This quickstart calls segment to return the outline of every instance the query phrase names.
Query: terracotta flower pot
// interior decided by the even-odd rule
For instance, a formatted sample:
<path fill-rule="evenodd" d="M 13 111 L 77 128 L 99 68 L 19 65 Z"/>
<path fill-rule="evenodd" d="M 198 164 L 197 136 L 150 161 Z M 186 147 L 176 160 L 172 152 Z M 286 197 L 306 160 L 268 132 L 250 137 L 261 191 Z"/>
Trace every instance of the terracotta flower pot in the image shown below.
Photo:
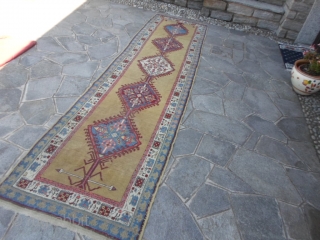
<path fill-rule="evenodd" d="M 320 76 L 313 76 L 308 74 L 304 72 L 300 69 L 300 66 L 304 64 L 309 64 L 308 60 L 301 59 L 303 60 L 297 60 L 294 65 L 291 72 L 291 80 L 293 87 L 294 91 L 302 95 L 310 95 L 320 90 Z"/>

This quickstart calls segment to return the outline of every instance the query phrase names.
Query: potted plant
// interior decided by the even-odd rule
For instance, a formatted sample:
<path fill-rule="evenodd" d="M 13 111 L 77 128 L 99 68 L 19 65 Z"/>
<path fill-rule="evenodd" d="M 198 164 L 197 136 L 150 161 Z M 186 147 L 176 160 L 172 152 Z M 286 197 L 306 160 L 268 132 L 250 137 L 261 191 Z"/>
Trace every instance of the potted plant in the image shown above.
<path fill-rule="evenodd" d="M 302 95 L 309 95 L 316 92 L 320 90 L 320 44 L 311 46 L 312 50 L 303 52 L 304 58 L 305 59 L 297 60 L 295 63 L 291 73 L 291 80 L 293 87 L 294 91 Z"/>

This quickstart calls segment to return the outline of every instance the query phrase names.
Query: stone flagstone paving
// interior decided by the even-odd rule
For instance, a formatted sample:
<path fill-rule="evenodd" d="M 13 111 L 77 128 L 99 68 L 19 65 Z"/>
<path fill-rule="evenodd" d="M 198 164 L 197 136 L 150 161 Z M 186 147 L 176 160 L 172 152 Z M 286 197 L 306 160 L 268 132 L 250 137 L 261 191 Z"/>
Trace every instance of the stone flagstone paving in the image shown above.
<path fill-rule="evenodd" d="M 143 239 L 147 240 L 168 239 L 182 240 L 205 239 L 320 239 L 320 164 L 310 137 L 297 95 L 291 90 L 290 73 L 284 70 L 277 43 L 266 38 L 211 25 L 208 30 L 196 79 L 169 163 L 153 206 Z M 156 13 L 97 0 L 87 2 L 38 40 L 38 45 L 4 67 L 0 72 L 0 157 L 1 161 L 0 178 L 4 179 L 7 171 L 11 170 L 36 142 L 72 105 L 91 85 L 126 46 L 143 25 Z M 80 233 L 30 217 L 1 205 L 0 210 L 0 239 L 97 239 L 84 230 Z"/>

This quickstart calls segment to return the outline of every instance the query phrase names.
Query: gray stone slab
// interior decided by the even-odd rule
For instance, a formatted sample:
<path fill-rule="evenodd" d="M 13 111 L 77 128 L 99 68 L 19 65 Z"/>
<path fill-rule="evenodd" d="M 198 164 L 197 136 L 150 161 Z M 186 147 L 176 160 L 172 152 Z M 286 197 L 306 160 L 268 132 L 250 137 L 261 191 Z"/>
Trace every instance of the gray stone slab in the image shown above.
<path fill-rule="evenodd" d="M 202 136 L 202 134 L 192 129 L 186 129 L 179 131 L 176 141 L 175 141 L 172 153 L 174 156 L 185 155 L 194 153 L 195 150 Z"/>
<path fill-rule="evenodd" d="M 65 49 L 56 42 L 54 38 L 50 37 L 43 37 L 37 40 L 37 48 L 40 52 L 41 51 L 56 53 L 61 53 L 66 51 Z"/>
<path fill-rule="evenodd" d="M 218 72 L 214 69 L 210 68 L 200 68 L 197 74 L 197 77 L 206 78 L 204 79 L 210 80 L 219 84 L 223 86 L 224 86 L 230 81 L 225 75 L 220 72 Z"/>
<path fill-rule="evenodd" d="M 117 52 L 118 48 L 118 43 L 116 39 L 117 38 L 113 39 L 112 39 L 107 42 L 106 43 L 94 46 L 90 46 L 88 49 L 88 53 L 92 60 L 93 59 L 100 60 L 111 56 Z"/>
<path fill-rule="evenodd" d="M 112 27 L 112 19 L 110 18 L 91 17 L 88 17 L 87 19 L 87 23 L 88 23 L 93 26 L 97 28 L 104 28 L 102 27 L 108 28 Z"/>
<path fill-rule="evenodd" d="M 74 63 L 64 66 L 62 71 L 63 73 L 63 74 L 75 77 L 87 78 L 91 78 L 98 67 L 99 66 L 99 62 L 95 61 L 90 61 L 88 62 Z"/>
<path fill-rule="evenodd" d="M 242 75 L 240 74 L 225 73 L 225 74 L 228 78 L 234 82 L 241 84 L 246 85 L 246 82 Z"/>
<path fill-rule="evenodd" d="M 244 72 L 255 74 L 261 72 L 263 72 L 262 68 L 259 66 L 261 65 L 256 62 L 258 61 L 254 61 L 248 60 L 247 61 L 243 61 L 237 64 L 236 66 Z"/>
<path fill-rule="evenodd" d="M 62 53 L 52 54 L 46 57 L 49 59 L 53 61 L 62 65 L 64 65 L 74 63 L 85 62 L 89 60 L 89 58 L 87 54 L 83 53 L 75 53 L 65 52 L 67 53 Z"/>
<path fill-rule="evenodd" d="M 289 141 L 288 145 L 300 158 L 303 162 L 307 164 L 312 171 L 315 171 L 320 172 L 320 164 L 319 159 L 317 156 L 317 154 L 313 144 L 310 142 L 301 142 Z"/>
<path fill-rule="evenodd" d="M 262 72 L 264 71 L 253 74 L 250 74 L 246 73 L 243 75 L 247 83 L 248 87 L 260 90 L 274 91 L 270 83 L 270 76 L 264 72 Z"/>
<path fill-rule="evenodd" d="M 0 89 L 0 112 L 10 112 L 18 110 L 21 96 L 22 93 L 20 89 Z"/>
<path fill-rule="evenodd" d="M 245 90 L 245 86 L 244 85 L 233 82 L 230 82 L 223 90 L 224 94 L 224 98 L 230 101 L 240 101 L 242 98 Z"/>
<path fill-rule="evenodd" d="M 274 91 L 278 94 L 280 98 L 285 99 L 290 101 L 299 102 L 299 100 L 296 93 L 293 90 L 290 82 L 290 86 L 284 82 L 276 81 L 271 81 L 272 87 L 273 85 Z M 290 81 L 290 78 L 289 79 Z"/>
<path fill-rule="evenodd" d="M 256 132 L 253 132 L 249 139 L 248 140 L 244 145 L 243 147 L 249 150 L 253 150 L 255 147 L 257 143 L 261 136 L 261 134 Z"/>
<path fill-rule="evenodd" d="M 79 96 L 83 94 L 84 92 L 88 87 L 90 83 L 90 79 L 71 76 L 65 76 L 59 89 L 55 95 L 55 97 L 62 97 Z"/>
<path fill-rule="evenodd" d="M 229 29 L 222 26 L 213 25 L 209 25 L 207 29 L 207 37 L 216 36 L 218 36 L 224 38 L 228 37 L 230 35 L 230 31 Z"/>
<path fill-rule="evenodd" d="M 252 187 L 254 191 L 259 193 L 273 197 L 283 201 L 297 205 L 302 201 L 294 186 L 292 184 L 286 175 L 286 171 L 281 165 L 270 158 L 262 156 L 256 153 L 242 149 L 240 149 L 235 154 L 231 163 L 229 167 L 231 171 L 232 171 L 243 180 Z"/>
<path fill-rule="evenodd" d="M 9 227 L 11 222 L 12 221 L 14 216 L 15 216 L 15 212 L 12 211 L 4 208 L 0 207 L 0 217 L 1 215 L 0 222 L 0 238 L 2 238 L 5 234 Z"/>
<path fill-rule="evenodd" d="M 8 138 L 8 140 L 20 146 L 25 149 L 29 149 L 33 146 L 35 142 L 37 142 L 44 133 L 47 132 L 47 129 L 43 127 L 35 126 L 25 126 L 21 128 Z"/>
<path fill-rule="evenodd" d="M 290 139 L 298 141 L 311 141 L 311 136 L 310 138 L 309 130 L 307 126 L 306 122 L 304 118 L 282 118 L 277 124 L 277 125 Z"/>
<path fill-rule="evenodd" d="M 244 56 L 244 51 L 242 50 L 233 49 L 233 53 L 232 58 L 235 64 L 240 63 L 242 60 L 243 62 Z"/>
<path fill-rule="evenodd" d="M 253 189 L 246 183 L 241 179 L 233 173 L 227 169 L 216 166 L 212 171 L 209 176 L 209 179 L 216 184 L 221 186 L 231 191 L 232 192 L 253 193 L 254 193 Z"/>
<path fill-rule="evenodd" d="M 312 205 L 318 209 L 320 209 L 320 179 L 318 174 L 318 179 L 311 173 L 295 169 L 291 169 L 287 168 L 287 173 L 289 177 L 302 197 L 308 202 Z"/>
<path fill-rule="evenodd" d="M 22 118 L 19 113 L 14 113 L 0 119 L 0 137 L 2 137 L 24 125 Z"/>
<path fill-rule="evenodd" d="M 234 217 L 234 216 L 231 210 L 229 210 L 219 214 L 198 220 L 199 225 L 207 239 L 231 240 L 239 240 L 241 239 L 238 231 Z"/>
<path fill-rule="evenodd" d="M 267 197 L 247 195 L 240 195 L 232 194 L 230 200 L 231 198 L 231 203 L 242 239 L 250 239 L 271 240 L 269 239 L 278 240 L 282 240 L 286 239 L 284 231 L 277 204 L 275 200 L 271 198 Z"/>
<path fill-rule="evenodd" d="M 204 184 L 198 191 L 192 200 L 189 206 L 190 210 L 199 218 L 201 218 L 207 216 L 224 211 L 228 209 L 230 209 L 230 205 L 228 197 L 228 193 L 225 191 L 210 185 Z"/>
<path fill-rule="evenodd" d="M 308 204 L 307 203 L 304 207 L 304 214 L 308 224 L 310 233 L 312 239 L 320 239 L 320 227 L 319 229 L 320 223 L 320 210 L 315 208 Z"/>
<path fill-rule="evenodd" d="M 24 85 L 27 80 L 28 72 L 23 66 L 15 65 L 11 67 L 9 72 L 1 70 L 0 75 L 0 89 L 7 88 L 15 88 Z"/>
<path fill-rule="evenodd" d="M 89 24 L 85 22 L 82 22 L 78 24 L 72 26 L 72 30 L 77 34 L 89 35 L 93 34 L 96 30 L 96 28 L 95 28 Z"/>
<path fill-rule="evenodd" d="M 0 140 L 0 160 L 1 166 L 0 171 L 0 175 L 2 178 L 4 174 L 8 171 L 11 166 L 15 161 L 20 156 L 22 152 L 19 148 L 8 143 Z"/>
<path fill-rule="evenodd" d="M 213 113 L 221 115 L 224 115 L 224 112 L 222 100 L 220 97 L 212 95 L 194 95 L 192 98 L 192 100 L 194 108 L 203 111 Z"/>
<path fill-rule="evenodd" d="M 306 171 L 307 167 L 306 164 L 303 163 L 297 155 L 295 155 L 293 151 L 286 145 L 280 142 L 267 137 L 263 136 L 260 140 L 256 147 L 257 152 L 259 153 L 275 159 L 281 163 L 285 164 L 286 165 L 293 166 L 301 169 L 305 169 Z"/>
<path fill-rule="evenodd" d="M 264 91 L 256 90 L 255 90 L 251 88 L 247 88 L 244 95 L 243 99 L 245 103 L 249 106 L 258 114 L 264 118 L 268 120 L 275 121 L 279 119 L 282 115 L 281 113 L 274 104 L 270 98 Z"/>
<path fill-rule="evenodd" d="M 45 124 L 45 127 L 50 128 L 56 123 L 57 123 L 57 121 L 63 116 L 59 115 L 55 114 L 57 115 L 53 115 Z"/>
<path fill-rule="evenodd" d="M 241 73 L 241 72 L 236 66 L 225 60 L 220 59 L 215 57 L 216 58 L 211 58 L 212 64 L 214 69 L 220 70 L 227 73 Z"/>
<path fill-rule="evenodd" d="M 291 117 L 304 117 L 301 107 L 301 105 L 299 102 L 295 102 L 289 101 L 284 99 L 274 98 L 274 101 L 276 105 L 280 110 L 284 116 Z"/>
<path fill-rule="evenodd" d="M 16 219 L 9 231 L 7 233 L 5 237 L 6 240 L 27 239 L 40 239 L 55 240 L 53 239 L 69 240 L 74 238 L 75 233 L 71 231 L 64 228 L 58 227 L 51 224 L 40 221 L 33 218 L 22 215 L 19 214 Z"/>
<path fill-rule="evenodd" d="M 53 97 L 52 96 L 57 90 L 58 89 L 61 82 L 61 78 L 60 76 L 56 76 L 54 77 L 44 78 L 33 80 L 34 81 L 29 81 L 26 87 L 25 94 L 25 99 L 28 100 L 34 100 Z"/>
<path fill-rule="evenodd" d="M 194 156 L 187 156 L 179 159 L 177 164 L 173 170 L 170 173 L 166 182 L 172 189 L 185 199 L 190 198 L 193 192 L 204 183 L 205 180 L 211 169 L 209 162 L 201 158 Z"/>
<path fill-rule="evenodd" d="M 99 29 L 92 35 L 95 37 L 101 39 L 110 39 L 115 37 L 116 36 L 109 31 L 103 29 Z M 93 44 L 89 44 L 87 45 L 91 45 Z"/>
<path fill-rule="evenodd" d="M 58 40 L 64 48 L 65 48 L 69 51 L 77 52 L 81 51 L 85 51 L 86 50 L 84 46 L 76 41 L 74 37 L 59 37 Z"/>
<path fill-rule="evenodd" d="M 66 112 L 76 101 L 79 97 L 64 97 L 62 98 L 55 98 L 55 100 L 57 108 L 57 112 L 61 114 L 67 113 Z"/>
<path fill-rule="evenodd" d="M 181 200 L 166 186 L 162 186 L 159 190 L 151 211 L 149 219 L 147 223 L 143 238 L 146 239 L 160 240 L 167 239 L 181 239 L 203 240 L 204 238 L 201 233 L 190 212 Z"/>
<path fill-rule="evenodd" d="M 201 78 L 196 78 L 195 82 L 192 89 L 192 94 L 200 94 L 198 95 L 205 94 L 209 94 L 214 93 L 220 90 L 221 89 L 221 85 L 218 84 L 209 80 L 208 80 Z"/>
<path fill-rule="evenodd" d="M 186 122 L 185 121 L 193 110 L 194 110 L 193 105 L 191 99 L 189 99 L 188 103 L 185 110 L 184 115 L 183 113 L 182 123 Z"/>
<path fill-rule="evenodd" d="M 222 166 L 225 166 L 228 161 L 236 150 L 236 146 L 228 142 L 222 141 L 209 135 L 205 135 L 198 148 L 196 154 L 207 159 L 212 162 L 218 164 Z"/>
<path fill-rule="evenodd" d="M 77 35 L 77 38 L 80 43 L 92 46 L 98 45 L 103 43 L 102 42 L 99 38 L 91 36 L 85 35 Z"/>
<path fill-rule="evenodd" d="M 24 66 L 27 67 L 29 67 L 41 61 L 42 59 L 42 57 L 38 56 L 28 55 L 26 56 L 25 56 L 21 58 L 20 57 L 20 61 L 19 63 Z"/>
<path fill-rule="evenodd" d="M 268 61 L 270 62 L 263 62 L 265 63 L 261 64 L 261 68 L 263 69 L 270 75 L 276 79 L 283 82 L 289 82 L 290 80 L 290 72 L 285 70 L 286 69 L 279 64 L 274 62 Z"/>
<path fill-rule="evenodd" d="M 26 102 L 21 105 L 20 112 L 25 120 L 28 124 L 39 125 L 41 125 L 48 121 L 53 114 L 55 113 L 54 106 L 52 99 L 45 99 L 43 100 L 38 100 L 34 101 Z"/>
<path fill-rule="evenodd" d="M 286 142 L 287 138 L 286 137 L 281 131 L 274 123 L 267 121 L 263 119 L 258 116 L 252 115 L 254 116 L 249 116 L 245 121 L 247 124 L 257 132 L 263 135 L 265 135 L 283 142 Z"/>
<path fill-rule="evenodd" d="M 239 144 L 243 144 L 251 133 L 250 129 L 240 122 L 223 116 L 203 112 L 199 111 L 193 111 L 184 124 L 186 127 L 190 127 L 198 130 L 204 133 L 209 133 L 213 135 L 218 136 L 223 139 Z"/>
<path fill-rule="evenodd" d="M 281 214 L 283 220 L 287 235 L 290 239 L 299 239 L 310 240 L 310 237 L 307 225 L 303 215 L 303 212 L 297 207 L 281 202 L 279 202 L 279 206 Z"/>
<path fill-rule="evenodd" d="M 30 78 L 43 78 L 48 77 L 57 76 L 61 74 L 62 67 L 59 65 L 53 62 L 45 60 L 42 60 L 42 61 L 38 63 L 31 68 Z"/>

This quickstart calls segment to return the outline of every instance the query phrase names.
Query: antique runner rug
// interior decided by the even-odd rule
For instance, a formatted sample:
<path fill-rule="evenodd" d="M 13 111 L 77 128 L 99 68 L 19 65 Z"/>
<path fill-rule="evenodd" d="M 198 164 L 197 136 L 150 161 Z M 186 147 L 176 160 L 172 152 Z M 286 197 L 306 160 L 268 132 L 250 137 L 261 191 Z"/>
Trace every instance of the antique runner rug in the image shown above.
<path fill-rule="evenodd" d="M 160 15 L 155 15 L 134 38 L 130 44 L 108 69 L 94 84 L 58 122 L 32 149 L 0 186 L 0 197 L 24 207 L 43 212 L 62 219 L 69 219 L 74 223 L 114 239 L 136 239 L 141 238 L 160 178 L 164 170 L 189 94 L 196 71 L 202 44 L 207 26 Z"/>

